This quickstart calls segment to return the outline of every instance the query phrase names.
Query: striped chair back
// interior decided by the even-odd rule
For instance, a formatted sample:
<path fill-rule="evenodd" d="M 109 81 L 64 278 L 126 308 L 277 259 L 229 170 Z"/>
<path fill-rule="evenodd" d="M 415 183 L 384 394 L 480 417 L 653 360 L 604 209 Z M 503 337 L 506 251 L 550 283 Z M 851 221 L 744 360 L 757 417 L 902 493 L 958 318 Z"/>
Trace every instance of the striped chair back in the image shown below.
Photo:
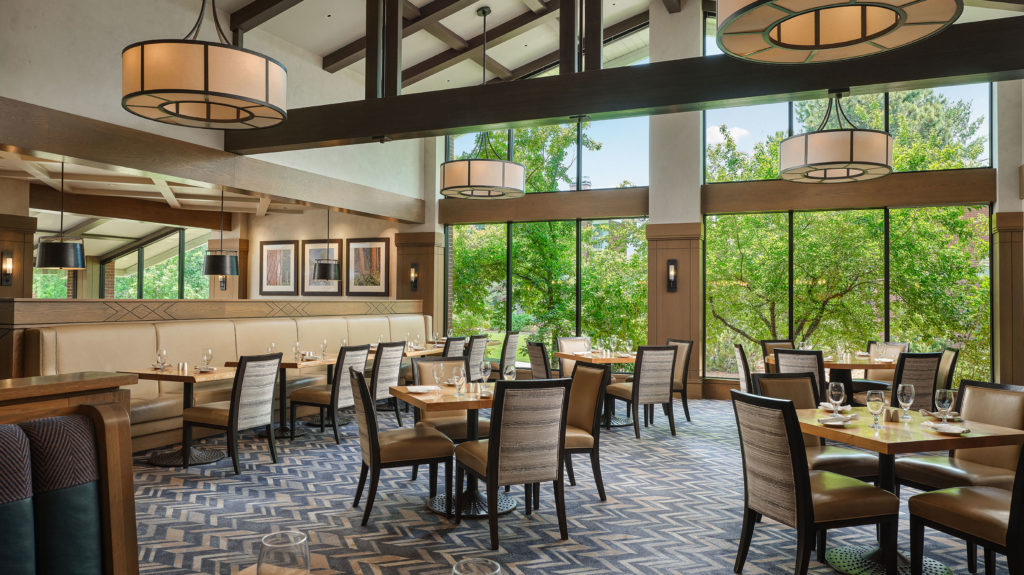
<path fill-rule="evenodd" d="M 236 431 L 245 430 L 272 424 L 274 393 L 282 357 L 281 353 L 254 356 L 241 356 L 236 371 L 232 391 L 232 397 L 229 414 L 229 426 Z"/>
<path fill-rule="evenodd" d="M 751 375 L 748 360 L 744 348 L 739 344 L 734 344 L 738 374 L 739 374 L 740 391 L 747 393 L 751 392 Z"/>
<path fill-rule="evenodd" d="M 671 395 L 673 387 L 672 376 L 674 370 L 677 346 L 639 346 L 635 365 L 634 378 L 634 397 L 639 404 L 661 404 L 671 402 Z"/>
<path fill-rule="evenodd" d="M 468 374 L 468 358 L 463 356 L 455 358 L 439 357 L 421 357 L 412 359 L 413 385 L 432 385 L 443 386 L 445 381 L 449 380 L 461 370 L 463 374 Z M 419 421 L 426 421 L 431 419 L 455 416 L 467 416 L 467 410 L 435 411 L 419 410 Z M 439 366 L 441 370 L 440 380 L 435 379 L 433 370 Z"/>
<path fill-rule="evenodd" d="M 469 379 L 473 381 L 481 381 L 483 377 L 481 370 L 481 365 L 484 361 L 486 352 L 488 337 L 485 333 L 479 335 L 471 336 L 465 354 L 469 362 Z"/>
<path fill-rule="evenodd" d="M 777 348 L 774 351 L 775 357 L 776 373 L 813 373 L 815 382 L 819 397 L 824 395 L 826 383 L 824 369 L 823 353 L 819 350 L 800 350 Z"/>
<path fill-rule="evenodd" d="M 487 471 L 488 477 L 496 477 L 498 485 L 527 484 L 558 480 L 561 476 L 563 465 L 564 435 L 570 383 L 570 378 L 541 380 L 533 380 L 522 382 L 500 381 L 496 384 L 494 405 L 492 409 Z"/>
<path fill-rule="evenodd" d="M 572 353 L 586 352 L 591 350 L 591 342 L 590 338 L 586 336 L 580 337 L 563 337 L 557 338 L 558 351 Z M 565 377 L 570 376 L 575 365 L 575 360 L 560 359 L 560 374 Z"/>
<path fill-rule="evenodd" d="M 761 340 L 760 343 L 762 350 L 765 367 L 765 372 L 770 373 L 775 372 L 777 368 L 772 368 L 767 361 L 769 357 L 774 357 L 774 349 L 795 349 L 795 343 L 791 340 Z"/>
<path fill-rule="evenodd" d="M 672 378 L 674 391 L 682 391 L 686 383 L 687 373 L 693 345 L 693 341 L 689 340 L 673 339 L 669 338 L 665 344 L 676 348 L 676 356 L 674 365 Z"/>
<path fill-rule="evenodd" d="M 335 365 L 333 385 L 338 391 L 336 404 L 336 408 L 340 409 L 343 406 L 347 405 L 351 397 L 348 385 L 338 385 L 348 377 L 350 367 L 361 372 L 365 370 L 369 352 L 370 346 L 368 345 L 343 347 L 341 348 Z"/>
<path fill-rule="evenodd" d="M 374 360 L 372 380 L 370 390 L 375 399 L 382 399 L 390 396 L 388 388 L 399 384 L 402 362 L 406 345 L 405 341 L 378 344 Z"/>
<path fill-rule="evenodd" d="M 934 397 L 942 354 L 941 352 L 931 353 L 905 353 L 899 355 L 893 380 L 892 406 L 898 405 L 895 394 L 900 384 L 912 384 L 915 389 L 915 397 L 911 409 L 915 411 L 922 408 L 934 410 Z"/>
<path fill-rule="evenodd" d="M 785 373 L 781 374 L 754 374 L 751 393 L 761 396 L 792 401 L 796 409 L 816 409 L 819 403 L 818 391 L 812 373 Z M 822 439 L 810 435 L 803 435 L 804 446 L 822 445 Z"/>
<path fill-rule="evenodd" d="M 372 464 L 379 451 L 378 424 L 374 406 L 376 399 L 372 391 L 367 385 L 362 371 L 350 367 L 349 375 L 355 410 L 355 414 L 358 427 L 361 452 L 363 462 L 368 466 Z"/>
<path fill-rule="evenodd" d="M 896 361 L 901 353 L 910 351 L 910 343 L 885 342 L 886 348 L 884 354 L 881 351 L 881 343 L 869 340 L 867 352 L 873 356 L 884 357 Z M 886 369 L 873 370 L 869 369 L 865 371 L 865 378 L 869 380 L 892 383 L 894 379 L 894 371 Z"/>
<path fill-rule="evenodd" d="M 527 341 L 527 349 L 531 367 L 532 379 L 551 379 L 551 369 L 545 344 L 541 342 Z"/>
<path fill-rule="evenodd" d="M 466 337 L 450 337 L 446 339 L 442 355 L 445 357 L 458 357 L 464 355 L 467 339 Z"/>
<path fill-rule="evenodd" d="M 502 349 L 502 353 L 499 365 L 499 379 L 503 379 L 506 367 L 511 366 L 515 366 L 518 344 L 520 334 L 517 330 L 516 332 L 507 332 L 504 341 Z"/>

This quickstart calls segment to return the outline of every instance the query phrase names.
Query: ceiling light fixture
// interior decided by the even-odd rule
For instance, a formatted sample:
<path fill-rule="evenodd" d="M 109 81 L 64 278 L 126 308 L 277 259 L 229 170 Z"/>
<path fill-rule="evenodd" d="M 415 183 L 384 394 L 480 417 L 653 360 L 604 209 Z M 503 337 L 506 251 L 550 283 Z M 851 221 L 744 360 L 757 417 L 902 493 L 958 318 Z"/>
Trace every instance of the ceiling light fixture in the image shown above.
<path fill-rule="evenodd" d="M 58 236 L 51 236 L 41 237 L 38 242 L 36 263 L 35 267 L 39 269 L 61 269 L 70 270 L 85 269 L 84 244 L 82 238 L 74 237 L 65 237 L 63 224 L 64 212 L 64 183 L 65 175 L 63 160 L 61 166 L 60 207 L 60 231 Z"/>
<path fill-rule="evenodd" d="M 338 258 L 317 258 L 314 263 L 312 279 L 326 281 L 340 281 L 340 267 Z M 330 244 L 330 208 L 327 208 L 327 243 Z"/>
<path fill-rule="evenodd" d="M 205 14 L 207 2 L 203 0 L 199 15 L 193 27 L 182 40 L 172 39 L 145 41 L 129 45 L 122 51 L 122 106 L 133 114 L 163 123 L 213 129 L 241 129 L 270 127 L 285 120 L 287 71 L 283 65 L 273 59 L 256 52 L 231 45 L 222 29 L 217 15 L 216 0 L 211 0 L 214 23 L 220 42 L 206 42 L 197 39 Z"/>
<path fill-rule="evenodd" d="M 841 98 L 848 90 L 830 90 L 830 97 L 824 118 L 816 131 L 790 137 L 782 141 L 779 148 L 779 170 L 781 179 L 802 183 L 840 183 L 869 180 L 887 176 L 892 172 L 892 156 L 893 138 L 888 132 L 877 130 L 859 129 L 848 119 L 842 107 Z M 837 129 L 825 129 L 835 111 Z"/>
<path fill-rule="evenodd" d="M 238 250 L 224 250 L 223 243 L 224 192 L 223 186 L 221 186 L 220 229 L 220 236 L 219 249 L 212 250 L 208 250 L 204 258 L 203 274 L 209 276 L 238 276 Z"/>
<path fill-rule="evenodd" d="M 717 43 L 723 52 L 745 60 L 782 64 L 816 63 L 850 59 L 878 54 L 922 40 L 940 32 L 957 20 L 963 10 L 963 0 L 724 0 L 718 3 L 718 24 Z"/>
<path fill-rule="evenodd" d="M 441 163 L 441 194 L 447 197 L 458 197 L 474 199 L 496 199 L 514 198 L 523 196 L 525 192 L 525 167 L 521 164 L 504 160 L 486 158 L 489 147 L 489 133 L 484 131 L 471 155 L 475 156 L 482 151 L 484 157 L 453 160 Z M 477 15 L 483 18 L 482 64 L 483 68 L 483 84 L 486 84 L 487 40 L 486 18 L 491 12 L 490 7 L 484 6 L 477 10 Z"/>

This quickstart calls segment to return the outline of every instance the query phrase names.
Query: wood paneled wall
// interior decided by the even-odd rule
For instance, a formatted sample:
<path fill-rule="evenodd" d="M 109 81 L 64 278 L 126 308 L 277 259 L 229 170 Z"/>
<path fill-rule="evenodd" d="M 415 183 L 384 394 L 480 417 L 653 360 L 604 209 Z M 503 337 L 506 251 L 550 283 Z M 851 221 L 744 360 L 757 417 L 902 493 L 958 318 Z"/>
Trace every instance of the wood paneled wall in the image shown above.
<path fill-rule="evenodd" d="M 993 330 L 995 335 L 994 349 L 995 357 L 995 379 L 1000 382 L 1020 385 L 1024 378 L 1024 212 L 1001 212 L 994 214 L 992 246 L 994 270 Z"/>
<path fill-rule="evenodd" d="M 400 300 L 421 300 L 424 314 L 431 315 L 434 319 L 434 331 L 441 331 L 443 327 L 444 298 L 444 237 L 443 233 L 422 232 L 418 233 L 395 233 L 395 244 L 397 249 L 396 280 L 396 294 Z M 410 285 L 410 267 L 415 262 L 418 266 L 418 285 L 416 291 L 412 291 Z"/>
<path fill-rule="evenodd" d="M 702 335 L 703 286 L 702 275 L 702 232 L 700 223 L 680 224 L 648 224 L 647 229 L 649 269 L 648 276 L 648 342 L 652 345 L 664 345 L 667 338 L 689 339 L 694 341 L 688 373 L 688 393 L 690 397 L 701 397 Z M 667 291 L 667 263 L 671 258 L 678 262 L 677 278 L 678 283 L 677 292 Z"/>

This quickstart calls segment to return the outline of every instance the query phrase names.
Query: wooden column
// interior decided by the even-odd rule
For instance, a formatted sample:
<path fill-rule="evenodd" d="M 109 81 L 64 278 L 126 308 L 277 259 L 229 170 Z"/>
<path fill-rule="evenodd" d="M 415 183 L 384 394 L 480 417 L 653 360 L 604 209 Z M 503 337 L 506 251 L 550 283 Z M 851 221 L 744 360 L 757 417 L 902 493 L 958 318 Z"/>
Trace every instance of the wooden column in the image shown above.
<path fill-rule="evenodd" d="M 384 36 L 383 30 L 384 18 L 384 0 L 366 0 L 366 48 L 365 71 L 365 98 L 369 100 L 382 97 L 383 93 Z"/>
<path fill-rule="evenodd" d="M 249 261 L 249 239 L 232 239 L 223 240 L 223 249 L 238 250 L 238 276 L 226 276 L 226 289 L 220 289 L 220 276 L 210 276 L 209 298 L 213 299 L 224 300 L 248 299 Z M 220 249 L 220 239 L 211 239 L 208 243 L 208 249 Z M 252 279 L 258 282 L 259 278 Z"/>
<path fill-rule="evenodd" d="M 396 96 L 401 93 L 402 81 L 402 56 L 403 20 L 403 0 L 384 0 L 384 61 L 383 96 Z"/>
<path fill-rule="evenodd" d="M 422 301 L 422 313 L 434 317 L 434 331 L 442 331 L 444 308 L 444 233 L 419 232 L 417 233 L 396 233 L 395 238 L 397 253 L 396 275 L 397 281 L 396 297 L 401 300 L 417 299 Z M 418 283 L 416 291 L 412 291 L 410 285 L 410 266 L 415 263 L 418 267 Z"/>
<path fill-rule="evenodd" d="M 579 15 L 577 2 L 582 0 L 551 0 L 559 2 L 559 74 L 564 75 L 578 73 L 579 37 Z"/>
<path fill-rule="evenodd" d="M 648 344 L 653 345 L 664 345 L 667 338 L 689 339 L 694 341 L 688 372 L 688 396 L 694 398 L 702 397 L 701 371 L 702 359 L 702 315 L 703 311 L 702 264 L 702 240 L 700 223 L 678 224 L 648 224 L 647 229 L 649 270 L 648 275 Z M 677 289 L 673 292 L 668 292 L 668 260 L 677 260 Z"/>
<path fill-rule="evenodd" d="M 1000 212 L 993 215 L 992 255 L 994 272 L 993 285 L 993 317 L 995 378 L 997 382 L 1019 384 L 1024 378 L 1024 212 Z"/>
<path fill-rule="evenodd" d="M 584 70 L 589 71 L 600 70 L 602 66 L 603 32 L 602 4 L 601 0 L 582 0 L 584 4 Z"/>

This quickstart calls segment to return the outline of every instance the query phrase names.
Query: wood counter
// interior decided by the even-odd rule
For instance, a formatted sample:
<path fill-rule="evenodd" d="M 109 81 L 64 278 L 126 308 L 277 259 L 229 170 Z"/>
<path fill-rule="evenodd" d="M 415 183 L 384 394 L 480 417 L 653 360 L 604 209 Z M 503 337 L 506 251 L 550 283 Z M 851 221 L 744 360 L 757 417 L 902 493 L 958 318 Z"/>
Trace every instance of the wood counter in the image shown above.
<path fill-rule="evenodd" d="M 127 413 L 130 406 L 129 392 L 120 386 L 135 385 L 139 379 L 135 375 L 101 372 L 81 372 L 70 374 L 9 379 L 0 380 L 0 423 L 7 423 L 70 412 L 78 405 L 87 404 L 114 403 L 120 405 Z"/>

